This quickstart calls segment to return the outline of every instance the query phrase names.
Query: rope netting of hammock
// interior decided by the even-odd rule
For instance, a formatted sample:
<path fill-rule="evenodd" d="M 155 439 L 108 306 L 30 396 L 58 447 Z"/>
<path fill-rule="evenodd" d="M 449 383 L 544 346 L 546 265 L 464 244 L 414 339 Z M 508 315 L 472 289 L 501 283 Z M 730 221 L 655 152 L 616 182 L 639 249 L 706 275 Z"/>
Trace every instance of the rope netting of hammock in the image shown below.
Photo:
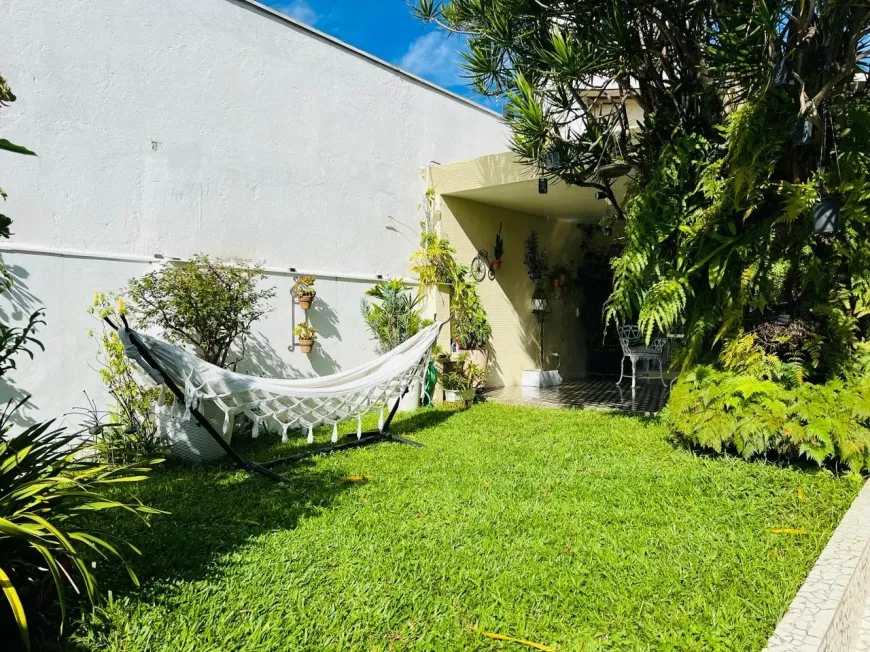
<path fill-rule="evenodd" d="M 161 375 L 144 360 L 129 337 L 132 331 L 173 383 L 184 389 L 185 405 L 176 401 L 171 408 L 174 417 L 184 420 L 190 420 L 190 409 L 205 404 L 223 413 L 223 434 L 226 438 L 233 431 L 236 417 L 241 414 L 252 420 L 252 436 L 256 438 L 263 428 L 274 427 L 285 442 L 291 429 L 307 430 L 307 443 L 313 443 L 313 429 L 322 425 L 333 425 L 332 442 L 338 440 L 338 424 L 352 418 L 357 419 L 357 437 L 362 436 L 362 416 L 374 410 L 380 410 L 379 430 L 383 429 L 383 409 L 398 400 L 412 384 L 421 382 L 429 363 L 431 351 L 442 325 L 438 323 L 430 326 L 389 352 L 356 368 L 327 376 L 297 379 L 270 379 L 233 372 L 207 363 L 186 350 L 153 337 L 123 328 L 117 330 L 126 354 L 162 385 Z"/>

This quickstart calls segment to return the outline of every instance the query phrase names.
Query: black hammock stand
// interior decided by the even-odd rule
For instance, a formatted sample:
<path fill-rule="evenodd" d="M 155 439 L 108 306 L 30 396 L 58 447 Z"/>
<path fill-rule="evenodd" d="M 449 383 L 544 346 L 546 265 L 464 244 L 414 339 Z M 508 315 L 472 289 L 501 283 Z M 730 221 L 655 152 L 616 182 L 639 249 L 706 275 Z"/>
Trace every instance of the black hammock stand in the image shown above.
<path fill-rule="evenodd" d="M 348 435 L 345 441 L 326 447 L 309 450 L 286 457 L 260 463 L 253 462 L 245 459 L 229 445 L 211 423 L 195 406 L 190 407 L 190 412 L 196 421 L 227 454 L 237 467 L 253 474 L 256 473 L 280 482 L 289 482 L 289 479 L 270 469 L 274 466 L 293 463 L 312 457 L 386 441 L 406 444 L 423 448 L 422 444 L 391 433 L 390 427 L 401 400 L 408 391 L 407 386 L 393 406 L 387 418 L 379 430 L 365 431 L 358 437 L 354 434 Z M 136 332 L 130 329 L 125 316 L 121 315 L 121 319 L 132 343 L 142 358 L 159 376 L 155 381 L 165 385 L 182 405 L 186 402 L 184 393 L 153 357 Z M 107 317 L 103 319 L 117 332 L 120 328 Z"/>

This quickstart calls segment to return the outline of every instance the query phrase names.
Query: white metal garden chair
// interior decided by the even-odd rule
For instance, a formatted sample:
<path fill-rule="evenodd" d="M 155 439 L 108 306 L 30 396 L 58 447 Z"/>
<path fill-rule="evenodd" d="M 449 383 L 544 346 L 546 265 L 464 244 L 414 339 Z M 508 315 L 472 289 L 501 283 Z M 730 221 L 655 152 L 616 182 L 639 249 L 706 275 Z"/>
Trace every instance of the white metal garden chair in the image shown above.
<path fill-rule="evenodd" d="M 661 337 L 655 338 L 647 345 L 639 327 L 635 325 L 625 325 L 617 327 L 617 332 L 623 355 L 620 366 L 620 378 L 616 384 L 620 386 L 624 376 L 624 363 L 626 358 L 630 358 L 632 370 L 632 388 L 636 387 L 636 367 L 638 360 L 647 360 L 647 370 L 649 370 L 649 361 L 657 363 L 660 373 L 660 379 L 663 385 L 667 387 L 663 374 L 663 364 L 667 342 L 667 338 Z"/>

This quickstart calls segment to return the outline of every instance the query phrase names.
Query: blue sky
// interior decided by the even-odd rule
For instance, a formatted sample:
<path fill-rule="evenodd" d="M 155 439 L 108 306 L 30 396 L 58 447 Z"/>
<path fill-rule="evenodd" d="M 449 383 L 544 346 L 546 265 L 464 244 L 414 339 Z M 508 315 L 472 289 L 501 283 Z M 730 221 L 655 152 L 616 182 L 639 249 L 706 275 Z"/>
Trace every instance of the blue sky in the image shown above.
<path fill-rule="evenodd" d="M 491 107 L 494 103 L 480 97 L 467 87 L 458 63 L 460 56 L 458 52 L 463 46 L 462 38 L 424 24 L 413 16 L 406 0 L 372 0 L 363 4 L 359 0 L 260 0 L 268 5 L 341 40 L 445 88 Z"/>

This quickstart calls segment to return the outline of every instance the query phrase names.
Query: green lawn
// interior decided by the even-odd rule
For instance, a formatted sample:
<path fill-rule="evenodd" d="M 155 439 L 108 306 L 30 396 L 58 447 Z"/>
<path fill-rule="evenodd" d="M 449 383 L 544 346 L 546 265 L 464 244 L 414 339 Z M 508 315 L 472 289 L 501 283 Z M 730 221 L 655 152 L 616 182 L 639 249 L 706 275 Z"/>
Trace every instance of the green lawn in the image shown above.
<path fill-rule="evenodd" d="M 139 488 L 142 499 L 173 514 L 154 518 L 150 529 L 125 519 L 116 526 L 144 551 L 136 565 L 143 587 L 135 591 L 117 579 L 105 583 L 115 597 L 105 610 L 76 629 L 77 648 L 99 650 L 499 650 L 531 649 L 485 638 L 484 631 L 526 639 L 560 650 L 760 650 L 859 487 L 856 481 L 736 459 L 701 457 L 671 444 L 663 427 L 653 420 L 595 412 L 528 408 L 483 404 L 462 412 L 424 411 L 398 422 L 396 431 L 412 433 L 426 448 L 384 444 L 338 454 L 285 470 L 294 482 L 283 486 L 236 471 L 166 469 Z M 261 459 L 289 451 L 290 445 L 252 451 Z M 353 476 L 368 476 L 368 481 L 345 481 Z M 786 527 L 802 533 L 775 533 Z"/>

